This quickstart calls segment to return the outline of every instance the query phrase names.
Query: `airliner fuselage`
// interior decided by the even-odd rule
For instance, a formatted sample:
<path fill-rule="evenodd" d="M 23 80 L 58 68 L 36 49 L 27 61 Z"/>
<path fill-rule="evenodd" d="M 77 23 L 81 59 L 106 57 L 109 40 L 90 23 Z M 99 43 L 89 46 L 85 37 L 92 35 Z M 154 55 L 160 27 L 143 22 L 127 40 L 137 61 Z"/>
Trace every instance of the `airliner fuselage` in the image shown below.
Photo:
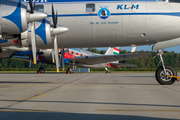
<path fill-rule="evenodd" d="M 54 2 L 54 6 L 58 13 L 58 24 L 65 26 L 69 29 L 68 32 L 58 35 L 58 46 L 62 48 L 81 47 L 96 47 L 119 46 L 142 45 L 146 45 L 155 43 L 159 41 L 163 41 L 180 37 L 180 3 L 158 2 L 155 0 L 137 1 L 131 0 L 125 1 L 121 0 L 117 1 L 89 1 L 83 1 L 65 0 L 67 1 L 62 0 Z M 51 12 L 51 0 L 37 4 L 37 6 L 41 6 L 50 18 L 52 17 Z M 52 46 L 53 49 L 53 44 L 46 45 L 42 48 L 48 48 Z"/>

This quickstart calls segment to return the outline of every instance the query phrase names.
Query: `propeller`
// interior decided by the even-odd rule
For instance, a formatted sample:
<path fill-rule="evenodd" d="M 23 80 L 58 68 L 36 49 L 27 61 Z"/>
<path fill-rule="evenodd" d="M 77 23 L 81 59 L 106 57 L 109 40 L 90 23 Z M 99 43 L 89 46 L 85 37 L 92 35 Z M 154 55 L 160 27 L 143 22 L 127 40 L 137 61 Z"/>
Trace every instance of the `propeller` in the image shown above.
<path fill-rule="evenodd" d="M 36 64 L 36 40 L 35 35 L 36 37 L 35 30 L 35 23 L 33 20 L 31 27 L 31 38 L 32 52 L 33 56 L 34 64 Z M 31 15 L 32 14 L 34 14 L 35 2 L 34 4 L 34 8 L 33 5 L 32 0 L 29 0 L 29 4 L 31 12 L 30 10 Z"/>
<path fill-rule="evenodd" d="M 56 16 L 54 10 L 54 6 L 52 3 L 52 13 L 53 27 L 52 25 L 53 29 L 51 35 L 54 36 L 54 51 L 52 51 L 52 58 L 53 60 L 55 55 L 55 59 L 57 72 L 59 72 L 59 69 L 61 61 L 59 57 L 58 44 L 57 39 L 58 41 L 58 34 L 61 34 L 69 30 L 68 29 L 68 28 L 63 26 L 57 25 L 58 18 L 58 14 L 56 10 Z M 64 50 L 65 49 L 61 50 L 61 56 L 63 67 L 64 70 Z M 62 54 L 63 51 L 63 56 Z"/>
<path fill-rule="evenodd" d="M 56 65 L 57 73 L 59 73 L 59 58 L 58 45 L 57 39 L 59 38 L 57 38 L 58 36 L 59 35 L 55 35 L 54 38 L 54 52 Z M 54 10 L 54 6 L 52 3 L 52 14 L 53 24 L 54 26 L 52 27 L 57 28 L 57 24 L 58 18 L 57 11 L 55 16 Z"/>

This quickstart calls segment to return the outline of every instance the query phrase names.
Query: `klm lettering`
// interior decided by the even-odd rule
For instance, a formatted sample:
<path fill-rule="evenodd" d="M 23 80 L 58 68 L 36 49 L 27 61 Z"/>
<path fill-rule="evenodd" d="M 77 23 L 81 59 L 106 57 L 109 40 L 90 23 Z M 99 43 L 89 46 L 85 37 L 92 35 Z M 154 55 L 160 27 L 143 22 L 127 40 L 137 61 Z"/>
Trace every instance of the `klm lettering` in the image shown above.
<path fill-rule="evenodd" d="M 135 5 L 133 4 L 130 6 L 129 6 L 126 4 L 120 4 L 122 5 L 117 5 L 117 10 L 122 9 L 120 10 L 124 9 L 126 10 L 129 9 L 138 9 L 139 8 L 139 4 Z"/>

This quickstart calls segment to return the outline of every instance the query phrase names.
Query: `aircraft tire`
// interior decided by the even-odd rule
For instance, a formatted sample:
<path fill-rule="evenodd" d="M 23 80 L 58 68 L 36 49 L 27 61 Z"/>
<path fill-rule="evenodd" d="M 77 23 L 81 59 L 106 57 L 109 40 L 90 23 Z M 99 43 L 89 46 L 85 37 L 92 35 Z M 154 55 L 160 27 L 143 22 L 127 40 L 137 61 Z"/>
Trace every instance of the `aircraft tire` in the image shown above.
<path fill-rule="evenodd" d="M 163 66 L 160 66 L 156 71 L 155 76 L 158 83 L 162 85 L 170 85 L 174 83 L 176 79 L 177 78 L 166 77 L 163 69 Z M 166 71 L 169 75 L 176 76 L 177 76 L 177 72 L 173 67 L 169 65 L 165 65 Z"/>
<path fill-rule="evenodd" d="M 74 73 L 74 70 L 71 68 L 69 68 L 69 73 L 72 74 Z"/>
<path fill-rule="evenodd" d="M 40 73 L 45 73 L 45 71 L 44 67 L 40 67 L 39 70 Z"/>
<path fill-rule="evenodd" d="M 75 71 L 71 68 L 69 66 L 66 72 L 67 74 L 69 71 L 69 74 L 73 74 L 74 72 Z"/>

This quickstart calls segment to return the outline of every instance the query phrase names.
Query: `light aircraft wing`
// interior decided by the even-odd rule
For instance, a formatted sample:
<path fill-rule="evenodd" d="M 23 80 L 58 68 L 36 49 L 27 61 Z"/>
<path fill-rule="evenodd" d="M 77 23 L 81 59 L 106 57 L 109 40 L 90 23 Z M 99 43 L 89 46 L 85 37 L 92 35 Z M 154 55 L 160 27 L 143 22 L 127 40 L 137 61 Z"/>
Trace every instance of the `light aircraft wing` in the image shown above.
<path fill-rule="evenodd" d="M 135 54 L 126 54 L 110 55 L 100 55 L 90 56 L 74 57 L 74 60 L 77 62 L 91 65 L 95 64 L 104 63 L 115 61 L 127 60 L 132 59 L 144 57 L 150 56 L 150 53 L 137 53 Z"/>

